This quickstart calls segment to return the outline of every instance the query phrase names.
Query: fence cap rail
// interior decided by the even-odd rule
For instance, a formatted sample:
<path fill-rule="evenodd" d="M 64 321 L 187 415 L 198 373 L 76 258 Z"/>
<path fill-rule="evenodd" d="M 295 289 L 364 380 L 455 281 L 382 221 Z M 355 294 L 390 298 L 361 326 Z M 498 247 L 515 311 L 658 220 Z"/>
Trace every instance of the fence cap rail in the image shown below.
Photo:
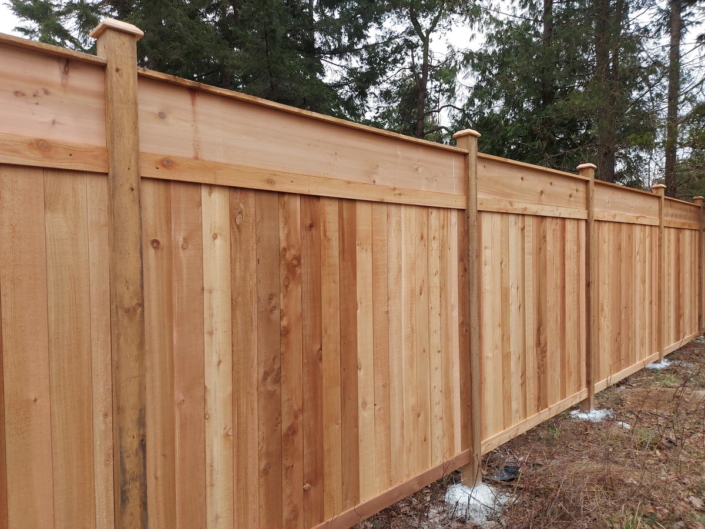
<path fill-rule="evenodd" d="M 101 57 L 67 49 L 62 47 L 47 44 L 18 37 L 11 35 L 0 33 L 0 45 L 4 45 L 50 55 L 57 57 L 76 60 L 104 67 L 107 63 L 107 60 Z"/>
<path fill-rule="evenodd" d="M 110 18 L 106 18 L 101 21 L 97 27 L 92 30 L 89 36 L 95 39 L 99 38 L 107 29 L 111 29 L 136 36 L 136 40 L 140 39 L 144 36 L 144 32 L 134 25 L 121 21 Z"/>

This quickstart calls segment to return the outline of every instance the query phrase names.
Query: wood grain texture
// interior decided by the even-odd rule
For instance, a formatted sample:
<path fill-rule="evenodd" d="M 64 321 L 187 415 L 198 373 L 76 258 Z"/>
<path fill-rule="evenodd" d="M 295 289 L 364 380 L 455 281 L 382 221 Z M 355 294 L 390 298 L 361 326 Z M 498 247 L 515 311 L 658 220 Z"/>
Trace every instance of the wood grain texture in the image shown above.
<path fill-rule="evenodd" d="M 85 498 L 93 498 L 94 492 L 92 389 L 92 363 L 90 317 L 90 278 L 89 271 L 86 175 L 44 170 L 44 200 L 47 261 L 47 308 L 49 328 L 49 375 L 51 382 L 51 400 L 54 495 L 54 524 L 60 526 L 95 527 L 95 505 L 93 501 L 85 502 Z"/>
<path fill-rule="evenodd" d="M 201 210 L 203 235 L 204 345 L 204 356 L 206 463 L 206 527 L 211 528 L 228 528 L 233 526 L 233 487 L 234 481 L 233 458 L 233 410 L 232 348 L 231 251 L 229 190 L 224 187 L 202 186 Z"/>
<path fill-rule="evenodd" d="M 281 380 L 282 402 L 282 431 L 281 446 L 282 452 L 283 528 L 304 528 L 304 418 L 304 390 L 302 344 L 302 318 L 301 235 L 300 225 L 301 205 L 299 196 L 282 194 L 278 196 L 279 202 L 279 264 L 281 316 Z"/>
<path fill-rule="evenodd" d="M 257 276 L 257 258 L 255 192 L 251 190 L 230 189 L 230 200 L 232 291 L 233 339 L 233 402 L 235 446 L 234 527 L 258 527 L 259 522 L 258 454 L 259 450 L 258 417 Z"/>
<path fill-rule="evenodd" d="M 1 290 L 4 387 L 8 501 L 8 519 L 10 527 L 35 527 L 41 529 L 54 527 L 54 495 L 51 433 L 52 429 L 47 304 L 47 270 L 44 201 L 44 177 L 41 169 L 0 166 L 0 278 Z"/>

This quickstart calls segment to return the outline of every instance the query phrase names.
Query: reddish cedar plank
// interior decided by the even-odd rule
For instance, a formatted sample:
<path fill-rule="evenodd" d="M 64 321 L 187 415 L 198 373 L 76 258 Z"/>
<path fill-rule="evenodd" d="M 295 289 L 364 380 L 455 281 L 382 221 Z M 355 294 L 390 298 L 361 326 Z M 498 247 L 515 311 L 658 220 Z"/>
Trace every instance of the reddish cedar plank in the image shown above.
<path fill-rule="evenodd" d="M 110 331 L 110 313 L 108 199 L 107 179 L 104 175 L 88 173 L 86 179 L 88 218 L 88 233 L 90 280 L 92 375 L 93 384 L 92 390 L 93 438 L 95 483 L 96 526 L 101 529 L 111 529 L 114 525 L 113 445 L 112 412 L 112 385 Z"/>
<path fill-rule="evenodd" d="M 323 382 L 323 412 L 324 502 L 324 519 L 329 519 L 342 511 L 341 400 L 340 327 L 340 297 L 339 234 L 339 200 L 329 198 L 321 198 L 321 279 Z"/>
<path fill-rule="evenodd" d="M 43 170 L 8 166 L 0 166 L 0 283 L 2 287 L 2 309 L 3 367 L 5 383 L 5 423 L 9 527 L 48 529 L 54 527 L 54 512 L 48 344 L 47 298 Z"/>
<path fill-rule="evenodd" d="M 94 486 L 93 459 L 91 349 L 90 332 L 90 300 L 87 205 L 85 174 L 45 169 L 44 174 L 47 269 L 47 309 L 49 321 L 49 362 L 50 370 L 55 526 L 95 527 Z"/>
<path fill-rule="evenodd" d="M 500 376 L 494 381 L 500 388 L 499 399 L 503 421 L 499 424 L 500 430 L 508 429 L 512 424 L 512 404 L 515 397 L 511 377 L 512 372 L 511 343 L 510 337 L 513 332 L 511 325 L 511 316 L 512 308 L 510 304 L 511 285 L 510 280 L 510 254 L 509 250 L 510 222 L 512 215 L 506 214 L 499 215 L 500 231 L 499 242 L 500 246 L 499 259 L 500 283 L 500 291 L 495 290 L 492 294 L 495 298 L 499 293 L 500 299 L 500 347 L 498 351 L 499 358 L 495 358 L 496 365 L 501 369 Z M 497 263 L 491 263 L 493 269 Z"/>
<path fill-rule="evenodd" d="M 323 368 L 321 285 L 321 199 L 317 197 L 302 196 L 300 224 L 302 251 L 301 257 L 302 275 L 303 352 L 303 375 L 304 403 L 303 427 L 304 439 L 304 527 L 311 527 L 324 521 L 324 471 Z"/>
<path fill-rule="evenodd" d="M 547 340 L 548 332 L 548 322 L 547 299 L 551 293 L 549 292 L 548 271 L 549 265 L 547 248 L 548 244 L 548 222 L 552 219 L 542 218 L 534 218 L 535 232 L 535 242 L 537 249 L 537 258 L 534 263 L 534 287 L 536 295 L 535 327 L 537 335 L 536 342 L 536 363 L 538 395 L 537 399 L 539 411 L 549 407 L 548 385 L 553 382 L 548 380 L 548 344 Z"/>
<path fill-rule="evenodd" d="M 151 497 L 148 503 L 148 513 L 150 524 L 159 529 L 176 528 L 175 427 L 174 390 L 173 327 L 174 306 L 173 291 L 173 250 L 171 211 L 171 183 L 146 179 L 142 184 L 141 196 L 144 264 L 146 345 L 146 406 L 149 419 L 146 423 L 147 437 L 150 441 L 147 445 L 147 486 Z"/>
<path fill-rule="evenodd" d="M 356 202 L 343 199 L 339 204 L 340 277 L 340 293 L 341 387 L 342 478 L 343 508 L 348 509 L 360 502 L 359 437 L 358 394 L 357 318 L 357 270 L 356 247 Z"/>
<path fill-rule="evenodd" d="M 360 474 L 360 501 L 365 501 L 374 496 L 377 491 L 376 480 L 375 427 L 374 392 L 375 388 L 374 373 L 373 310 L 372 216 L 371 202 L 357 201 L 356 206 L 356 254 L 357 264 L 356 273 L 357 317 L 358 383 L 359 451 L 361 455 L 359 460 Z"/>
<path fill-rule="evenodd" d="M 387 213 L 388 227 L 387 250 L 387 290 L 389 302 L 388 317 L 388 343 L 390 386 L 390 407 L 389 414 L 391 454 L 391 480 L 394 485 L 401 483 L 405 477 L 405 426 L 404 422 L 405 414 L 403 376 L 402 321 L 402 292 L 400 288 L 402 281 L 402 206 L 389 204 Z"/>
<path fill-rule="evenodd" d="M 418 471 L 421 472 L 431 468 L 431 383 L 430 376 L 431 370 L 429 346 L 428 254 L 428 207 L 415 207 L 416 215 L 416 293 L 417 297 L 416 306 L 416 324 L 415 331 L 416 345 L 417 377 L 418 433 L 417 442 L 419 446 L 418 458 Z"/>
<path fill-rule="evenodd" d="M 257 324 L 255 194 L 254 190 L 230 189 L 230 198 L 232 290 L 233 376 L 234 400 L 233 404 L 235 441 L 234 527 L 259 527 L 258 446 L 258 419 Z"/>
<path fill-rule="evenodd" d="M 282 432 L 281 353 L 279 251 L 279 217 L 278 194 L 269 192 L 256 192 L 257 284 L 257 350 L 258 370 L 259 472 L 259 508 L 260 526 L 275 529 L 282 526 Z"/>
<path fill-rule="evenodd" d="M 174 399 L 176 410 L 175 434 L 176 438 L 176 517 L 177 527 L 186 529 L 206 525 L 206 494 L 205 427 L 204 416 L 205 408 L 204 337 L 203 253 L 200 185 L 171 182 L 173 297 L 174 310 L 173 343 L 174 365 Z"/>
<path fill-rule="evenodd" d="M 291 194 L 280 194 L 278 198 L 279 206 L 279 265 L 281 312 L 281 381 L 282 403 L 282 447 L 283 527 L 288 528 L 303 528 L 303 470 L 304 457 L 303 446 L 303 426 L 302 421 L 303 405 L 302 342 L 301 262 L 300 196 Z"/>
<path fill-rule="evenodd" d="M 391 464 L 392 452 L 390 433 L 390 382 L 389 323 L 388 266 L 388 204 L 372 203 L 372 225 L 373 293 L 374 361 L 375 407 L 376 465 L 377 491 L 385 491 L 393 485 Z"/>

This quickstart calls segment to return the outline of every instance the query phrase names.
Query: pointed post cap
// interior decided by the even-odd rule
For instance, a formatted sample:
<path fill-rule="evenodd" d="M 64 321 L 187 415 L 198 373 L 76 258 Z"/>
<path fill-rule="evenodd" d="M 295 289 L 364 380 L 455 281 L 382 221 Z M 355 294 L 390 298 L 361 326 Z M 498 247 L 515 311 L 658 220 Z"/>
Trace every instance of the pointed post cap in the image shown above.
<path fill-rule="evenodd" d="M 89 36 L 96 39 L 100 37 L 107 29 L 111 29 L 117 31 L 133 35 L 136 37 L 136 41 L 140 39 L 144 36 L 144 32 L 135 26 L 131 24 L 110 18 L 106 18 L 101 21 L 97 27 L 92 30 Z"/>
<path fill-rule="evenodd" d="M 455 133 L 453 136 L 456 139 L 467 136 L 471 136 L 479 138 L 481 135 L 480 133 L 472 129 L 465 129 Z"/>
<path fill-rule="evenodd" d="M 583 163 L 576 167 L 577 170 L 590 169 L 595 169 L 598 167 L 594 164 L 590 163 Z"/>

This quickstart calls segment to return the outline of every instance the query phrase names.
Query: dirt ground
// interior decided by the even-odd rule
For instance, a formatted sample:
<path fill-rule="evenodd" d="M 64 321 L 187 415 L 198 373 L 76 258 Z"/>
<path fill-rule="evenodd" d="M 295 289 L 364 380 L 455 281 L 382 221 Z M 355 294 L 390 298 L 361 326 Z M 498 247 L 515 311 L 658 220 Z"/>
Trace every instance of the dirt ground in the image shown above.
<path fill-rule="evenodd" d="M 598 408 L 612 408 L 615 419 L 601 423 L 588 423 L 571 418 L 566 411 L 486 455 L 483 462 L 484 481 L 514 495 L 497 520 L 484 527 L 499 528 L 674 528 L 705 529 L 705 341 L 701 338 L 667 357 L 673 365 L 661 371 L 645 369 L 597 395 Z M 443 502 L 447 486 L 460 481 L 457 471 L 358 525 L 356 529 L 399 528 L 470 528 L 478 526 L 459 517 Z M 520 476 L 512 483 L 495 482 L 492 477 L 505 465 L 521 466 Z"/>

